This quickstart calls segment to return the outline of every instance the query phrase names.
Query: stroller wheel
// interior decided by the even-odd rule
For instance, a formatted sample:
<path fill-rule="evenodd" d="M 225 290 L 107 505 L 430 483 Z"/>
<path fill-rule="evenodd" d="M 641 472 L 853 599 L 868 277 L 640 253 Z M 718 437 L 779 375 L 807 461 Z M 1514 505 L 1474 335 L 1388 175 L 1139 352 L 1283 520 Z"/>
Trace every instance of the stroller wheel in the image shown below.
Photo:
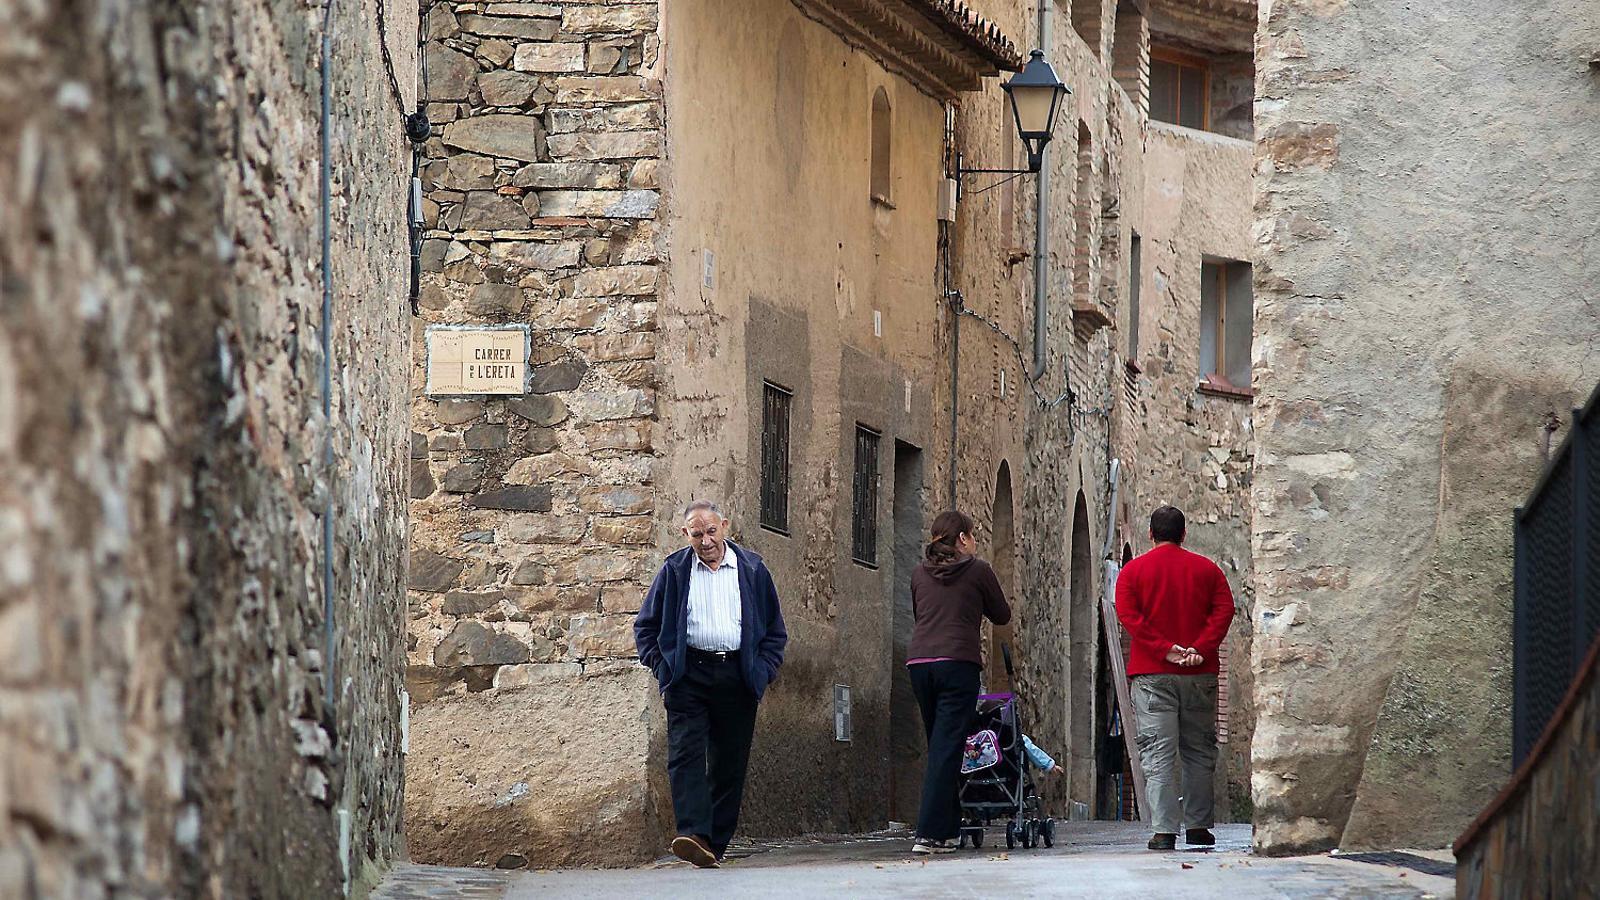
<path fill-rule="evenodd" d="M 958 838 L 958 849 L 963 849 L 967 846 L 968 836 L 966 832 L 962 831 Z"/>
<path fill-rule="evenodd" d="M 1015 849 L 1015 845 L 1020 841 L 1019 830 L 1016 821 L 1008 821 L 1006 824 L 1006 845 L 1008 850 Z"/>
<path fill-rule="evenodd" d="M 1024 848 L 1031 849 L 1035 847 L 1037 843 L 1035 824 L 1031 821 L 1025 821 L 1022 827 L 1022 841 Z"/>
<path fill-rule="evenodd" d="M 1054 819 L 1048 818 L 1041 823 L 1041 834 L 1045 848 L 1053 847 L 1055 828 Z"/>
<path fill-rule="evenodd" d="M 971 833 L 971 838 L 972 844 L 975 849 L 982 849 L 984 841 L 984 833 L 983 829 L 980 825 L 976 830 Z"/>

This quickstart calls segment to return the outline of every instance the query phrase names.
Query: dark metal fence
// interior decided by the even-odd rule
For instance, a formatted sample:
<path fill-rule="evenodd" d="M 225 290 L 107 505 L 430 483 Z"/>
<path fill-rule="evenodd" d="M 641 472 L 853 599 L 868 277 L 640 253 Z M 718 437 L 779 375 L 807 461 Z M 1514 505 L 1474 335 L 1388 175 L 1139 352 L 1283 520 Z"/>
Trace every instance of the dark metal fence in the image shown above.
<path fill-rule="evenodd" d="M 1515 766 L 1527 757 L 1562 700 L 1600 626 L 1600 458 L 1600 391 L 1598 387 L 1583 409 L 1575 411 L 1569 433 L 1525 505 L 1516 510 L 1514 530 L 1514 686 L 1513 749 Z"/>

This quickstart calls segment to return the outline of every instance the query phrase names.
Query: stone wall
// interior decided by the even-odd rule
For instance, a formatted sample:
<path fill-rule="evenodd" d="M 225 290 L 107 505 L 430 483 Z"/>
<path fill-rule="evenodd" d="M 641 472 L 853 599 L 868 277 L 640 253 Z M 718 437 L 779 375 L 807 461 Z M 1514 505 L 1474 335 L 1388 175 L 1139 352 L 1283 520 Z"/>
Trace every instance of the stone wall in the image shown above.
<path fill-rule="evenodd" d="M 1226 672 L 1223 687 L 1230 702 L 1219 776 L 1227 782 L 1227 792 L 1218 791 L 1219 815 L 1249 821 L 1249 763 L 1252 717 L 1249 668 L 1251 579 L 1249 490 L 1254 456 L 1250 398 L 1200 389 L 1201 266 L 1203 258 L 1248 259 L 1251 253 L 1249 192 L 1251 145 L 1243 141 L 1161 123 L 1151 123 L 1146 134 L 1139 205 L 1127 212 L 1140 233 L 1142 278 L 1137 347 L 1129 347 L 1125 332 L 1121 349 L 1139 371 L 1126 370 L 1118 395 L 1118 451 L 1125 465 L 1119 517 L 1124 545 L 1136 554 L 1149 549 L 1148 522 L 1152 509 L 1167 503 L 1184 510 L 1188 523 L 1187 547 L 1216 561 L 1230 580 L 1238 612 L 1224 647 Z"/>
<path fill-rule="evenodd" d="M 648 673 L 632 664 L 610 663 L 633 656 L 631 621 L 655 568 L 658 522 L 655 459 L 657 285 L 662 243 L 657 230 L 663 113 L 656 3 L 436 3 L 424 10 L 430 117 L 442 131 L 427 145 L 423 179 L 428 230 L 423 248 L 422 321 L 428 324 L 525 323 L 533 329 L 530 394 L 510 399 L 426 397 L 423 342 L 419 338 L 413 375 L 411 620 L 408 677 L 415 710 L 407 802 L 409 849 L 421 862 L 492 863 L 509 854 L 552 864 L 641 859 L 658 848 L 636 828 L 601 841 L 573 839 L 599 805 L 614 804 L 636 823 L 650 802 L 642 785 L 643 762 L 623 782 L 567 803 L 545 787 L 536 741 L 579 711 L 627 706 L 649 744 Z M 493 732 L 525 739 L 463 755 L 484 727 L 485 710 L 495 711 Z"/>
<path fill-rule="evenodd" d="M 936 342 L 941 323 L 937 204 L 946 115 L 942 103 L 786 0 L 753 0 L 735 13 L 721 2 L 686 0 L 669 12 L 669 118 L 672 264 L 670 316 L 664 318 L 664 429 L 674 437 L 664 479 L 675 506 L 695 495 L 720 495 L 734 516 L 736 536 L 765 557 L 782 593 L 791 642 L 783 672 L 762 704 L 743 821 L 752 835 L 881 828 L 917 760 L 891 755 L 891 739 L 909 732 L 920 750 L 920 714 L 895 687 L 909 618 L 894 616 L 895 600 L 904 600 L 926 524 L 944 503 L 949 421 L 936 414 L 948 385 L 947 351 Z M 785 533 L 759 525 L 763 380 L 792 389 L 790 524 Z M 856 427 L 879 431 L 877 560 L 857 562 L 852 545 Z M 889 191 L 877 200 L 871 190 L 872 108 L 880 90 L 889 110 Z M 838 741 L 833 716 L 835 684 L 851 688 L 851 735 Z M 707 252 L 717 261 L 714 285 L 706 286 L 702 264 Z M 914 818 L 914 806 L 902 802 L 896 817 Z"/>
<path fill-rule="evenodd" d="M 1090 803 L 1083 787 L 1092 783 L 1092 756 L 1071 726 L 1092 724 L 1092 688 L 1074 676 L 1093 672 L 1093 657 L 1073 650 L 1073 635 L 1093 634 L 1096 565 L 1075 573 L 1069 556 L 1076 535 L 1073 511 L 1081 492 L 1087 504 L 1087 545 L 1097 547 L 1104 520 L 1107 439 L 1105 411 L 1091 412 L 1106 391 L 1105 334 L 1077 333 L 1071 309 L 1075 292 L 1092 299 L 1100 293 L 1100 176 L 1107 164 L 1096 155 L 1080 178 L 1077 138 L 1080 121 L 1102 148 L 1106 130 L 1109 69 L 1073 25 L 1098 33 L 1097 3 L 1052 8 L 1047 56 L 1058 75 L 1075 92 L 1066 99 L 1044 161 L 1048 172 L 1045 355 L 1042 378 L 1034 379 L 1034 297 L 1038 179 L 1030 175 L 985 191 L 1005 176 L 968 175 L 951 233 L 952 281 L 967 311 L 953 324 L 946 309 L 939 322 L 940 381 L 947 381 L 951 339 L 959 339 L 955 405 L 956 441 L 940 468 L 955 467 L 955 505 L 977 521 L 980 554 L 996 565 L 1014 612 L 1010 627 L 985 630 L 986 685 L 1004 686 L 999 644 L 1009 644 L 1016 666 L 1015 687 L 1029 734 L 1061 762 L 1069 775 L 1043 784 L 1052 813 L 1066 817 L 1075 802 Z M 1005 168 L 1026 163 L 999 81 L 957 104 L 954 139 L 968 166 Z M 1034 4 L 1016 4 L 1017 43 L 1032 47 L 1042 44 Z M 948 388 L 941 383 L 939 416 L 949 428 Z M 950 506 L 946 473 L 938 488 L 936 510 Z M 1077 401 L 1064 398 L 1069 379 Z M 1011 541 L 998 540 L 1009 525 Z"/>
<path fill-rule="evenodd" d="M 339 897 L 347 866 L 357 893 L 400 848 L 401 576 L 405 558 L 406 199 L 409 156 L 369 7 L 339 4 L 333 20 L 339 51 L 333 71 L 333 419 L 324 420 L 319 393 L 318 11 L 312 6 L 262 2 L 151 4 L 104 0 L 93 4 L 6 3 L 0 42 L 0 182 L 0 467 L 0 766 L 0 895 L 7 897 Z M 337 654 L 327 654 L 320 575 L 322 506 L 330 491 L 335 506 Z M 388 3 L 389 45 L 402 87 L 415 83 L 409 3 Z M 340 858 L 339 814 L 349 813 L 350 854 Z M 328 438 L 337 458 L 331 474 L 319 462 Z M 322 687 L 330 666 L 340 690 L 335 700 Z"/>
<path fill-rule="evenodd" d="M 1111 713 L 1096 684 L 1105 665 L 1099 639 L 1110 457 L 1123 464 L 1115 543 L 1142 553 L 1149 510 L 1166 501 L 1183 507 L 1191 517 L 1192 548 L 1214 558 L 1228 574 L 1243 608 L 1249 597 L 1249 472 L 1253 456 L 1249 400 L 1198 393 L 1200 257 L 1248 258 L 1250 147 L 1239 140 L 1148 122 L 1144 109 L 1149 33 L 1141 18 L 1125 10 L 1104 18 L 1111 51 L 1102 57 L 1084 43 L 1065 7 L 1052 12 L 1048 57 L 1072 91 L 1046 156 L 1050 189 L 1046 375 L 1032 386 L 1034 182 L 1030 177 L 982 194 L 983 176 L 970 178 L 953 234 L 956 283 L 973 313 L 961 321 L 957 504 L 977 517 L 983 542 L 993 533 L 998 473 L 1004 463 L 1015 508 L 1015 623 L 1007 637 L 1019 662 L 1019 689 L 1031 733 L 1062 760 L 1069 776 L 1046 786 L 1058 815 L 1096 815 L 1097 745 Z M 1230 733 L 1219 774 L 1233 803 L 1218 813 L 1246 819 L 1251 713 L 1247 659 L 1250 630 L 1242 615 L 1232 629 Z M 1009 166 L 1004 102 L 996 85 L 983 95 L 964 98 L 957 111 L 957 141 L 971 165 Z M 1129 347 L 1131 239 L 1141 234 L 1139 349 Z M 1091 315 L 1073 313 L 1073 296 L 1085 297 L 1111 324 L 1097 328 Z M 1059 402 L 1063 369 L 1070 372 L 1074 402 Z M 1073 513 L 1081 495 L 1087 536 L 1079 538 Z M 1073 546 L 1081 539 L 1089 554 L 1082 568 L 1073 567 Z M 1023 33 L 1037 43 L 1037 24 L 1026 15 Z M 1125 369 L 1136 356 L 1142 375 Z"/>
<path fill-rule="evenodd" d="M 1584 4 L 1558 0 L 1522 4 L 1513 18 L 1487 0 L 1444 6 L 1263 2 L 1257 64 L 1256 459 L 1254 502 L 1256 730 L 1253 772 L 1257 846 L 1265 851 L 1443 845 L 1483 806 L 1509 772 L 1511 514 L 1540 472 L 1544 423 L 1567 410 L 1600 373 L 1592 274 L 1585 264 L 1598 250 L 1593 232 L 1571 223 L 1600 199 L 1593 145 L 1597 136 L 1593 55 L 1600 31 Z M 1438 67 L 1440 59 L 1473 60 L 1471 65 Z"/>
<path fill-rule="evenodd" d="M 898 608 L 930 516 L 953 504 L 971 513 L 1018 610 L 1012 643 L 1031 731 L 1073 770 L 1049 789 L 1059 815 L 1093 804 L 1096 729 L 1108 713 L 1096 693 L 1099 573 L 1112 425 L 1125 391 L 1118 312 L 1126 307 L 1128 240 L 1146 202 L 1145 153 L 1166 152 L 1160 190 L 1182 193 L 1166 242 L 1194 266 L 1176 291 L 1195 307 L 1200 252 L 1244 255 L 1248 156 L 1243 144 L 1200 145 L 1187 169 L 1182 144 L 1150 144 L 1141 111 L 1110 70 L 1140 90 L 1146 31 L 1141 21 L 1106 24 L 1099 52 L 1084 45 L 1065 10 L 1052 17 L 1052 62 L 1075 90 L 1051 151 L 1048 354 L 1043 378 L 1031 385 L 1033 187 L 1026 178 L 984 192 L 986 178 L 968 179 L 954 226 L 939 226 L 936 201 L 946 142 L 946 106 L 787 0 L 729 5 L 688 0 L 666 8 L 648 33 L 628 32 L 649 67 L 606 74 L 496 72 L 523 59 L 579 61 L 578 46 L 619 39 L 613 30 L 573 31 L 575 5 L 436 6 L 428 18 L 436 59 L 459 57 L 451 84 L 431 83 L 438 117 L 456 117 L 424 175 L 437 227 L 427 248 L 426 318 L 436 323 L 525 322 L 535 326 L 535 395 L 517 400 L 417 400 L 411 680 L 415 703 L 407 833 L 417 858 L 464 863 L 621 864 L 657 854 L 670 823 L 660 705 L 623 628 L 661 557 L 678 546 L 677 511 L 693 497 L 717 498 L 734 522 L 734 540 L 766 557 L 783 597 L 791 641 L 786 667 L 763 704 L 741 825 L 748 835 L 865 830 L 914 815 L 920 716 L 904 691 Z M 660 201 L 552 218 L 547 193 L 522 174 L 554 166 L 556 129 L 582 101 L 598 159 L 587 170 L 612 174 L 575 192 L 598 197 L 644 168 L 660 175 Z M 1165 356 L 1189 383 L 1149 398 L 1156 436 L 1181 435 L 1187 452 L 1240 445 L 1238 403 L 1195 417 L 1196 312 L 1172 300 L 1150 321 L 1175 332 Z M 763 381 L 792 391 L 790 525 L 781 531 L 759 525 Z M 955 103 L 953 140 L 969 166 L 1013 165 L 1019 152 L 998 78 Z M 873 566 L 851 559 L 855 426 L 879 431 L 878 558 Z M 1240 449 L 1192 490 L 1218 511 L 1214 532 L 1243 528 L 1230 498 L 1248 454 Z M 872 99 L 881 91 L 891 113 L 888 193 L 870 193 Z M 534 87 L 600 79 L 640 86 L 658 100 L 550 98 Z M 1033 4 L 1001 0 L 973 4 L 1023 44 L 1037 37 Z M 488 158 L 459 139 L 484 126 L 520 132 L 509 140 L 534 158 Z M 658 280 L 594 294 L 594 273 L 655 263 Z M 597 357 L 597 340 L 626 333 L 651 350 L 621 364 Z M 508 49 L 495 45 L 470 16 L 525 21 Z M 833 729 L 834 686 L 851 688 L 852 735 L 840 742 Z M 641 130 L 664 124 L 665 156 L 631 163 L 612 158 L 646 148 Z M 951 396 L 952 311 L 946 285 L 963 293 L 958 373 Z M 506 79 L 529 87 L 511 110 L 492 104 L 484 87 Z M 650 439 L 628 447 L 590 440 L 594 431 L 625 426 Z M 574 710 L 603 710 L 607 729 L 572 730 Z M 595 813 L 628 826 L 593 843 Z M 1068 555 L 1076 539 L 1087 552 L 1075 574 Z M 1076 403 L 1060 397 L 1070 364 Z M 1220 245 L 1199 247 L 1201 234 L 1221 229 Z M 1098 320 L 1073 313 L 1074 292 Z M 597 622 L 607 639 L 579 640 Z M 564 769 L 545 757 L 555 740 Z"/>

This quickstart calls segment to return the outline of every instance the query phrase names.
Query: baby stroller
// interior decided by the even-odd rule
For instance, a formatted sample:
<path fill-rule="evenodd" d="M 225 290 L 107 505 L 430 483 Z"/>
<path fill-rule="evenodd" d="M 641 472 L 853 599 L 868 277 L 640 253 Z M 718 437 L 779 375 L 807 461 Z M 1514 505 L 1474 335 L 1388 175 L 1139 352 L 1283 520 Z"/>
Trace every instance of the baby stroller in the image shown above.
<path fill-rule="evenodd" d="M 1009 850 L 1020 844 L 1025 848 L 1033 848 L 1042 842 L 1045 847 L 1053 847 L 1055 828 L 1054 818 L 1041 815 L 1041 805 L 1026 758 L 1022 737 L 1023 732 L 1015 696 L 1012 692 L 979 695 L 974 725 L 974 734 L 959 782 L 958 796 L 963 823 L 958 844 L 963 847 L 970 841 L 974 847 L 982 848 L 986 826 L 996 819 L 1006 819 L 1006 845 Z M 1003 644 L 1001 648 L 1008 674 L 1014 673 L 1009 648 Z"/>

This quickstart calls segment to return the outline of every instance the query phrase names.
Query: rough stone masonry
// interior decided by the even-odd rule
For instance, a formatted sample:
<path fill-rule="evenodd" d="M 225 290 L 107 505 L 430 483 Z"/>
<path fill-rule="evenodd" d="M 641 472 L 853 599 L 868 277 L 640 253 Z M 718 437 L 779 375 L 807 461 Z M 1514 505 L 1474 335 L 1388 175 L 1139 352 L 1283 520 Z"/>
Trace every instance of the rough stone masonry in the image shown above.
<path fill-rule="evenodd" d="M 1197 394 L 1202 256 L 1248 254 L 1248 142 L 1148 127 L 1143 73 L 1151 37 L 1141 14 L 1105 9 L 1107 28 L 1085 36 L 1065 12 L 1051 19 L 1053 59 L 1076 91 L 1054 150 L 1047 378 L 1030 386 L 1030 365 L 973 314 L 962 319 L 957 447 L 948 446 L 950 319 L 939 278 L 936 194 L 946 130 L 944 103 L 789 0 L 675 2 L 436 3 L 427 9 L 430 111 L 445 131 L 428 147 L 424 317 L 432 325 L 525 324 L 532 330 L 531 393 L 515 399 L 423 396 L 422 359 L 415 370 L 409 682 L 414 711 L 407 786 L 407 838 L 415 859 L 458 864 L 618 865 L 659 855 L 666 808 L 659 706 L 649 675 L 634 663 L 629 621 L 661 554 L 676 544 L 672 505 L 713 492 L 733 515 L 736 539 L 765 556 L 783 591 L 791 638 L 784 674 L 764 703 L 741 826 L 750 834 L 880 828 L 892 803 L 913 810 L 920 723 L 907 689 L 895 700 L 894 614 L 888 602 L 915 563 L 927 513 L 946 505 L 952 464 L 958 505 L 976 514 L 985 548 L 1018 600 L 1013 647 L 1034 736 L 1059 750 L 1075 775 L 1049 788 L 1060 811 L 1097 801 L 1094 744 L 1110 715 L 1096 690 L 1098 573 L 1114 415 L 1128 508 L 1176 497 L 1195 513 L 1197 543 L 1246 579 L 1247 403 Z M 970 193 L 950 230 L 953 281 L 968 308 L 1008 334 L 1030 334 L 1031 284 L 1017 241 L 1032 245 L 1024 182 Z M 758 525 L 765 382 L 793 392 L 791 523 L 775 530 Z M 999 162 L 1017 154 L 999 81 L 960 102 L 954 139 L 968 160 Z M 877 562 L 854 560 L 852 488 L 861 426 L 880 435 Z M 1124 278 L 1134 228 L 1144 233 L 1145 348 L 1131 348 L 1121 329 L 1134 313 Z M 879 93 L 887 104 L 892 202 L 870 196 L 871 118 Z M 1032 3 L 982 3 L 1013 37 L 1034 34 Z M 848 741 L 833 730 L 835 685 L 849 686 L 854 723 Z M 1243 781 L 1248 721 L 1234 730 L 1229 770 Z M 1045 406 L 1070 366 L 1078 404 Z M 1124 511 L 1117 527 L 1139 548 L 1137 517 Z M 1135 354 L 1150 376 L 1127 374 Z"/>
<path fill-rule="evenodd" d="M 1600 245 L 1588 214 L 1600 203 L 1597 25 L 1590 6 L 1569 0 L 1536 0 L 1509 8 L 1487 0 L 1432 4 L 1347 4 L 1341 0 L 1261 3 L 1257 80 L 1256 423 L 1258 450 L 1252 499 L 1256 590 L 1254 793 L 1258 848 L 1274 851 L 1446 845 L 1510 775 L 1511 515 L 1540 474 L 1546 423 L 1560 422 L 1600 376 L 1600 320 L 1593 296 Z"/>
<path fill-rule="evenodd" d="M 413 376 L 411 616 L 408 679 L 415 709 L 408 801 L 408 845 L 419 860 L 496 863 L 506 845 L 557 863 L 639 857 L 647 848 L 557 841 L 552 823 L 580 814 L 593 818 L 594 794 L 563 774 L 568 759 L 529 760 L 525 745 L 496 739 L 497 729 L 549 734 L 554 747 L 564 729 L 602 727 L 619 779 L 602 791 L 601 823 L 649 805 L 638 776 L 649 743 L 647 674 L 632 662 L 631 618 L 646 587 L 656 511 L 652 472 L 658 263 L 657 215 L 663 118 L 656 3 L 434 3 L 425 9 L 428 111 L 440 132 L 426 147 L 422 319 L 429 324 L 527 323 L 532 330 L 530 393 L 512 398 L 427 397 L 421 339 Z M 500 792 L 472 773 L 522 771 L 535 773 Z M 613 690 L 581 690 L 584 680 L 627 681 Z M 617 702 L 617 708 L 594 709 L 595 697 Z M 537 784 L 539 803 L 519 802 Z M 643 835 L 636 822 L 616 834 Z"/>
<path fill-rule="evenodd" d="M 0 896 L 14 898 L 195 897 L 339 897 L 347 866 L 357 891 L 399 849 L 402 610 L 406 528 L 406 201 L 410 158 L 380 54 L 370 4 L 337 4 L 332 139 L 335 304 L 332 420 L 322 417 L 319 387 L 318 113 L 320 4 L 252 1 L 173 3 L 0 1 L 0 396 L 0 784 Z M 320 577 L 321 507 L 330 490 L 336 511 L 336 662 L 325 653 Z M 411 95 L 415 4 L 386 0 L 398 83 Z M 339 858 L 338 809 L 350 813 L 351 855 Z M 337 459 L 331 474 L 318 463 L 329 437 Z M 323 692 L 329 665 L 338 676 L 336 698 Z"/>

